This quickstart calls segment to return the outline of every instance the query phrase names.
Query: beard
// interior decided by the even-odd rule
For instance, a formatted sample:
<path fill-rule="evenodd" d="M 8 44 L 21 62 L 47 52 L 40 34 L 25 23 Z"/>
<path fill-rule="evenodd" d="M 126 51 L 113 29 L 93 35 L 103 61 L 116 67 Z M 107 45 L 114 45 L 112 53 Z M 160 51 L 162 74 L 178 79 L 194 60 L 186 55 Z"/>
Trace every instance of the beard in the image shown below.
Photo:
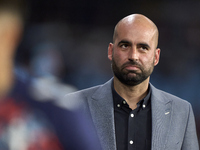
<path fill-rule="evenodd" d="M 153 64 L 154 60 L 151 65 L 148 69 L 145 70 L 144 67 L 137 62 L 133 60 L 134 61 L 131 61 L 127 62 L 120 67 L 117 66 L 114 58 L 112 58 L 112 69 L 115 76 L 116 77 L 117 77 L 120 82 L 126 85 L 131 86 L 135 86 L 141 83 L 145 80 L 152 74 L 154 67 L 154 62 Z M 137 66 L 140 71 L 136 70 L 127 70 L 124 68 L 128 65 L 132 65 Z"/>

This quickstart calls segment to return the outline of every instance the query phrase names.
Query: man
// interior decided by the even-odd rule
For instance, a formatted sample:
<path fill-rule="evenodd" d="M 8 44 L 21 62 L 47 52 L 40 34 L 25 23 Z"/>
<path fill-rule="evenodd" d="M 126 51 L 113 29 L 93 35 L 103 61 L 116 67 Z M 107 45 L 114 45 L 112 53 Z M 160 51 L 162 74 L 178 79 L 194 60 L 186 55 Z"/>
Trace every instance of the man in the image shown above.
<path fill-rule="evenodd" d="M 157 89 L 149 82 L 151 73 L 153 72 L 154 66 L 158 65 L 160 54 L 160 50 L 157 46 L 158 42 L 158 30 L 155 24 L 148 18 L 140 14 L 134 14 L 126 17 L 119 21 L 115 28 L 113 38 L 113 43 L 110 43 L 108 49 L 108 57 L 112 64 L 112 69 L 115 76 L 105 84 L 70 94 L 66 96 L 66 102 L 75 101 L 79 103 L 86 113 L 90 114 L 94 123 L 103 148 L 105 150 L 172 150 L 198 150 L 198 144 L 195 124 L 193 112 L 190 104 L 187 102 L 177 97 Z"/>

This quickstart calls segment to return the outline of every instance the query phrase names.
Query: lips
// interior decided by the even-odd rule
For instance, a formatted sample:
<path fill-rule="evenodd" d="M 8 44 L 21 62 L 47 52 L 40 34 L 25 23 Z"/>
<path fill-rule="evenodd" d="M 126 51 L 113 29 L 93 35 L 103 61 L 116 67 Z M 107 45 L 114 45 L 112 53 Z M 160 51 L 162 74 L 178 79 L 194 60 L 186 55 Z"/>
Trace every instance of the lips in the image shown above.
<path fill-rule="evenodd" d="M 133 74 L 141 72 L 142 69 L 141 68 L 140 64 L 137 62 L 133 61 L 131 62 L 127 62 L 122 65 L 122 70 L 123 70 L 128 73 L 135 73 Z"/>
<path fill-rule="evenodd" d="M 140 68 L 138 66 L 134 65 L 129 65 L 125 66 L 125 69 L 130 70 L 138 70 Z"/>
<path fill-rule="evenodd" d="M 139 64 L 136 62 L 128 62 L 122 65 L 123 70 L 124 69 L 131 70 L 137 70 L 141 68 Z"/>

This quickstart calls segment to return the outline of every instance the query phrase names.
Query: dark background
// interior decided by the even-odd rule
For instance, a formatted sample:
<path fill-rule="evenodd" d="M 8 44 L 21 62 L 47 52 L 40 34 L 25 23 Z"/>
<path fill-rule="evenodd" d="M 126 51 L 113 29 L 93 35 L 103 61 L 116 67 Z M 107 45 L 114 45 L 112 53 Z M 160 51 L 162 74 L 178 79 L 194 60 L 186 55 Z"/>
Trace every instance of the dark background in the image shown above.
<path fill-rule="evenodd" d="M 157 25 L 160 32 L 159 43 L 159 48 L 161 48 L 161 54 L 160 63 L 156 66 L 153 74 L 151 78 L 151 83 L 157 87 L 168 92 L 176 95 L 188 101 L 192 104 L 194 110 L 197 126 L 199 136 L 200 134 L 200 71 L 199 67 L 200 63 L 200 1 L 196 0 L 162 0 L 152 1 L 142 0 L 138 1 L 134 0 L 48 0 L 28 0 L 27 6 L 24 36 L 18 49 L 16 60 L 17 67 L 24 66 L 32 76 L 40 76 L 45 74 L 45 64 L 48 64 L 52 74 L 59 78 L 62 83 L 72 85 L 79 89 L 81 89 L 103 83 L 111 78 L 112 74 L 109 60 L 107 58 L 107 49 L 109 42 L 112 42 L 112 36 L 114 27 L 120 19 L 130 14 L 135 13 L 143 14 L 149 18 Z"/>

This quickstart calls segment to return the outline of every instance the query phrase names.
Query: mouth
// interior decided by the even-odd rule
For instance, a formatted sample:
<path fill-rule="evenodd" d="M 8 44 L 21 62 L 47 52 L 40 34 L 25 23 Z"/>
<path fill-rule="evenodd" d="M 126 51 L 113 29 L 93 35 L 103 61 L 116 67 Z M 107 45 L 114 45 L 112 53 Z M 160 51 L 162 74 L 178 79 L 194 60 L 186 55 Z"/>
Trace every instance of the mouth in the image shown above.
<path fill-rule="evenodd" d="M 126 70 L 139 70 L 139 67 L 135 65 L 128 65 L 124 67 Z"/>
<path fill-rule="evenodd" d="M 138 73 L 138 70 L 140 72 L 141 71 L 141 67 L 139 63 L 137 62 L 127 62 L 122 65 L 122 70 L 126 70 L 126 72 L 133 73 Z"/>
<path fill-rule="evenodd" d="M 123 67 L 126 71 L 127 70 L 131 72 L 134 72 L 140 70 L 140 67 L 137 65 L 128 64 Z"/>

